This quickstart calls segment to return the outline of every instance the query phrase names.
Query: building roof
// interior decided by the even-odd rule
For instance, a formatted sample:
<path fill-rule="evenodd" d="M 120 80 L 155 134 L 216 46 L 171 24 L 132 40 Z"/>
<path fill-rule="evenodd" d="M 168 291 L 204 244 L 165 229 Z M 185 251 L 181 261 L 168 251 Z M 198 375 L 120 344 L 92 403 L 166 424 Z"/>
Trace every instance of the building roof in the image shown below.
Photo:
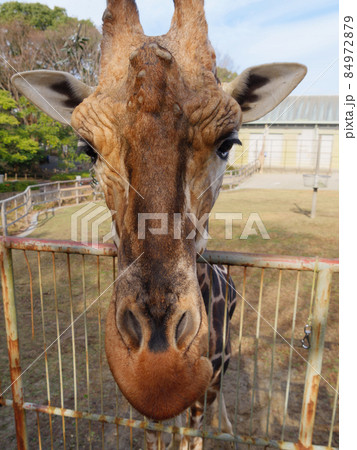
<path fill-rule="evenodd" d="M 258 124 L 331 124 L 335 125 L 339 123 L 339 99 L 338 95 L 332 95 L 330 96 L 289 96 L 273 110 L 260 119 L 251 123 Z"/>

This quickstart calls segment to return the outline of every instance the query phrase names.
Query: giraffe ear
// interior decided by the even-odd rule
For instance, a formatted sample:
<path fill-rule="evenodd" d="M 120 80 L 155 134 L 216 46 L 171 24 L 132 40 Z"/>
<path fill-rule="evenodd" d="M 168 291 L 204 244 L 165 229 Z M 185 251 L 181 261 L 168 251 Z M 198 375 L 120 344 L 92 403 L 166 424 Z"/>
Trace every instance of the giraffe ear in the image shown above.
<path fill-rule="evenodd" d="M 16 88 L 36 106 L 52 118 L 66 125 L 70 125 L 72 112 L 81 102 L 93 92 L 94 88 L 88 86 L 66 72 L 43 70 L 30 71 L 19 73 L 13 76 L 11 81 Z"/>
<path fill-rule="evenodd" d="M 230 83 L 223 83 L 222 88 L 228 93 L 238 102 L 241 107 L 243 115 L 243 123 L 250 122 L 257 120 L 272 110 L 288 96 L 291 92 L 302 80 L 306 76 L 307 69 L 304 65 L 293 63 L 276 63 L 272 64 L 266 64 L 249 68 L 244 71 Z"/>

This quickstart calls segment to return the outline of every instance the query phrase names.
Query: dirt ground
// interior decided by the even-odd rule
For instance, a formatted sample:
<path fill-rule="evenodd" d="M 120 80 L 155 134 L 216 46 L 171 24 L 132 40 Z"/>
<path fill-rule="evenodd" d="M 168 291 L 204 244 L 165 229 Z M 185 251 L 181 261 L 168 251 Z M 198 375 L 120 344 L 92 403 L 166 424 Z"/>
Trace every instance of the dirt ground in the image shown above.
<path fill-rule="evenodd" d="M 14 272 L 22 369 L 28 369 L 23 376 L 25 401 L 45 405 L 49 403 L 55 406 L 140 420 L 141 416 L 131 409 L 116 388 L 106 362 L 104 350 L 104 332 L 105 314 L 111 295 L 110 288 L 84 315 L 84 311 L 113 280 L 113 258 L 100 258 L 92 257 L 70 256 L 71 292 L 69 289 L 68 264 L 66 255 L 55 255 L 55 283 L 52 254 L 41 254 L 42 297 L 39 280 L 38 256 L 36 252 L 27 252 L 33 287 L 33 314 L 31 314 L 31 297 L 28 268 L 22 251 L 14 251 Z M 233 353 L 223 386 L 228 415 L 238 435 L 297 442 L 308 351 L 301 348 L 300 344 L 310 305 L 312 273 L 282 272 L 279 303 L 277 310 L 279 270 L 264 269 L 261 291 L 262 269 L 233 268 L 232 273 L 237 291 L 246 301 L 239 297 L 231 328 Z M 234 251 L 329 257 L 338 257 L 338 192 L 320 192 L 318 203 L 317 218 L 312 221 L 306 213 L 311 202 L 311 193 L 299 191 L 243 191 L 221 194 L 213 212 L 242 212 L 244 218 L 233 231 L 233 240 L 224 240 L 224 226 L 220 220 L 211 220 L 210 232 L 214 239 L 209 242 L 209 248 Z M 85 420 L 77 420 L 39 413 L 27 412 L 27 419 L 30 448 L 39 448 L 39 428 L 42 448 L 64 448 L 64 434 L 67 448 L 89 448 L 122 449 L 144 449 L 142 430 Z M 338 277 L 334 274 L 325 344 L 325 348 L 313 443 L 324 446 L 328 443 L 338 368 Z M 54 217 L 46 220 L 33 234 L 34 238 L 65 239 L 70 237 L 70 214 L 76 211 L 79 207 L 58 211 Z M 244 219 L 252 212 L 258 212 L 270 236 L 270 240 L 264 240 L 258 235 L 239 240 L 244 224 Z M 0 441 L 12 449 L 16 446 L 12 408 L 0 407 Z M 10 384 L 4 324 L 3 320 L 0 325 L 0 375 L 2 390 Z M 206 441 L 205 449 L 233 448 L 231 444 L 217 441 Z M 60 333 L 64 335 L 32 365 L 33 361 L 43 352 L 45 340 L 47 346 L 54 341 Z M 338 446 L 338 409 L 332 440 L 332 446 Z M 107 223 L 101 232 L 105 234 L 110 227 Z M 3 398 L 11 398 L 11 392 L 7 391 Z M 239 444 L 239 448 L 259 448 Z M 78 319 L 71 328 L 72 317 Z M 278 333 L 273 332 L 276 319 Z M 261 313 L 260 318 L 254 310 L 259 308 Z M 34 323 L 34 336 L 32 336 L 32 316 Z M 206 429 L 210 430 L 208 416 Z M 1 303 L 0 316 L 4 316 Z M 285 342 L 293 343 L 293 349 Z M 164 434 L 166 442 L 171 438 Z"/>

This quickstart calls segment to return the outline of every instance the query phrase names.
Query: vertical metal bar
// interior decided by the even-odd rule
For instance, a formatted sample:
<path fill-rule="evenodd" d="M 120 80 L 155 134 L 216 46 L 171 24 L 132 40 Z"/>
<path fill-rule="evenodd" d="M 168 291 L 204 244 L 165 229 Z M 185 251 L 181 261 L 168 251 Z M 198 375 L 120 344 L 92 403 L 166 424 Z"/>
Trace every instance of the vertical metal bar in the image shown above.
<path fill-rule="evenodd" d="M 209 289 L 208 320 L 208 343 L 207 358 L 209 358 L 210 354 L 210 339 L 211 331 L 212 309 L 212 285 L 213 269 L 211 266 L 210 271 L 210 280 Z M 206 431 L 206 423 L 207 419 L 206 415 L 207 411 L 207 390 L 206 390 L 204 398 L 204 402 L 203 431 Z M 203 439 L 203 443 L 205 442 Z"/>
<path fill-rule="evenodd" d="M 39 412 L 38 411 L 36 412 L 37 418 L 37 423 L 38 437 L 39 445 L 39 449 L 42 450 L 42 449 L 41 432 L 40 427 Z"/>
<path fill-rule="evenodd" d="M 103 363 L 102 346 L 102 338 L 101 315 L 101 298 L 100 293 L 101 295 L 100 274 L 100 259 L 97 255 L 97 287 L 98 299 L 97 303 L 98 323 L 98 328 L 99 362 L 99 367 L 100 389 L 100 393 L 101 401 L 100 399 L 101 410 L 101 414 L 105 413 L 104 412 L 103 385 L 103 378 L 102 367 Z M 104 421 L 101 425 L 102 437 L 102 449 L 104 450 L 105 446 L 104 431 Z"/>
<path fill-rule="evenodd" d="M 119 417 L 119 390 L 117 384 L 115 384 L 115 394 L 116 402 L 115 413 L 116 417 Z M 115 257 L 113 257 L 112 260 L 112 271 L 113 281 L 115 281 L 116 277 Z M 117 436 L 116 442 L 117 446 L 117 450 L 119 450 L 119 425 L 118 423 L 116 424 Z"/>
<path fill-rule="evenodd" d="M 289 359 L 288 369 L 287 382 L 285 397 L 285 401 L 283 419 L 282 432 L 281 436 L 281 440 L 284 440 L 287 413 L 288 407 L 289 395 L 290 391 L 291 373 L 292 360 L 294 344 L 294 337 L 296 318 L 297 307 L 299 290 L 300 272 L 298 270 L 297 276 L 295 293 L 294 306 L 293 314 L 292 329 L 291 333 L 292 333 L 290 346 Z"/>
<path fill-rule="evenodd" d="M 272 396 L 273 380 L 274 365 L 276 346 L 276 341 L 278 321 L 279 311 L 279 307 L 281 287 L 282 275 L 282 270 L 279 271 L 278 288 L 275 315 L 274 325 L 273 344 L 271 362 L 270 379 L 269 383 L 268 404 L 267 418 L 266 427 L 266 436 L 269 437 L 269 431 L 270 413 Z"/>
<path fill-rule="evenodd" d="M 6 237 L 7 235 L 7 224 L 6 207 L 6 201 L 3 201 L 1 204 L 1 216 L 2 222 L 3 236 Z"/>
<path fill-rule="evenodd" d="M 308 447 L 312 444 L 313 430 L 315 418 L 322 363 L 325 334 L 328 312 L 331 284 L 331 271 L 328 269 L 323 269 L 318 273 L 315 303 L 313 312 L 312 323 L 311 346 L 309 352 L 308 363 L 306 373 L 304 394 L 303 401 L 300 424 L 299 441 L 303 446 Z"/>
<path fill-rule="evenodd" d="M 244 267 L 243 281 L 242 296 L 241 300 L 240 323 L 238 343 L 238 352 L 237 371 L 236 394 L 235 409 L 235 413 L 234 424 L 235 422 L 234 430 L 235 434 L 238 434 L 238 408 L 239 396 L 240 374 L 241 352 L 244 317 L 245 307 L 245 295 L 246 287 L 247 271 L 247 267 Z"/>
<path fill-rule="evenodd" d="M 225 303 L 224 314 L 223 329 L 222 344 L 222 348 L 221 359 L 222 357 L 221 370 L 220 386 L 219 397 L 219 431 L 221 431 L 222 423 L 222 406 L 223 384 L 224 363 L 225 355 L 225 351 L 227 336 L 227 327 L 228 319 L 227 321 L 228 311 L 228 298 L 230 270 L 230 266 L 228 264 L 227 269 L 226 283 L 225 296 Z"/>
<path fill-rule="evenodd" d="M 57 195 L 58 207 L 61 207 L 61 195 L 60 182 L 57 182 Z"/>
<path fill-rule="evenodd" d="M 260 331 L 261 308 L 262 300 L 263 289 L 264 277 L 264 269 L 261 270 L 261 276 L 260 287 L 257 317 L 256 333 L 255 342 L 254 367 L 252 389 L 251 408 L 250 415 L 249 434 L 252 435 L 253 421 L 253 413 L 255 397 L 255 391 L 257 375 L 258 365 L 258 351 Z"/>
<path fill-rule="evenodd" d="M 34 339 L 34 333 L 35 335 L 34 326 L 34 317 L 33 298 L 33 285 L 32 274 L 26 251 L 24 249 L 23 254 L 24 252 L 24 257 L 26 262 L 29 274 L 30 288 L 30 293 L 31 313 L 31 317 L 32 335 L 32 339 Z"/>
<path fill-rule="evenodd" d="M 45 362 L 46 382 L 48 406 L 51 406 L 50 383 L 49 380 L 49 376 L 48 359 L 47 352 L 46 335 L 45 330 L 44 309 L 43 298 L 42 277 L 40 253 L 38 251 L 38 262 L 39 282 L 40 294 L 41 314 L 42 328 L 43 338 L 44 350 Z M 50 436 L 51 444 L 51 449 L 53 449 L 53 438 L 52 419 L 52 415 L 49 413 Z"/>
<path fill-rule="evenodd" d="M 338 374 L 337 378 L 335 394 L 334 399 L 333 411 L 332 415 L 330 431 L 329 436 L 328 447 L 331 447 L 333 435 L 333 431 L 335 420 L 337 407 L 339 391 L 338 385 L 339 387 L 339 376 Z"/>
<path fill-rule="evenodd" d="M 61 348 L 60 331 L 59 324 L 58 305 L 57 290 L 56 277 L 55 254 L 56 253 L 52 252 L 52 262 L 53 276 L 54 298 L 55 308 L 56 326 L 57 340 L 56 338 L 58 351 L 59 372 L 60 384 L 60 388 L 61 408 L 64 409 L 64 399 L 63 384 L 62 363 Z M 65 417 L 66 416 L 62 415 L 62 425 L 63 443 L 64 449 L 66 449 L 66 445 L 65 422 Z"/>
<path fill-rule="evenodd" d="M 72 286 L 71 275 L 70 256 L 67 252 L 67 263 L 68 277 L 69 295 L 70 307 L 71 329 L 72 343 L 73 365 L 73 371 L 74 393 L 74 410 L 78 412 L 77 382 L 76 363 L 76 358 L 75 335 L 74 322 L 73 303 Z M 78 424 L 78 419 L 76 416 L 75 420 L 76 440 L 76 449 L 79 450 Z"/>
<path fill-rule="evenodd" d="M 77 189 L 75 190 L 76 194 L 75 193 L 76 197 L 76 204 L 80 203 L 79 202 L 79 190 Z M 75 183 L 76 189 L 77 187 L 78 189 L 79 183 L 77 180 Z"/>
<path fill-rule="evenodd" d="M 4 312 L 6 328 L 8 353 L 10 370 L 11 383 L 17 442 L 18 449 L 28 449 L 28 445 L 25 410 L 23 408 L 24 398 L 21 374 L 20 357 L 15 298 L 14 286 L 13 267 L 11 250 L 5 247 L 5 243 L 3 239 L 0 242 L 0 262 L 1 278 L 3 298 Z"/>
<path fill-rule="evenodd" d="M 86 312 L 87 308 L 86 303 L 86 293 L 85 270 L 85 262 L 84 255 L 82 255 L 82 282 L 83 296 L 84 310 L 83 314 L 84 318 L 85 345 L 86 365 L 86 371 L 87 393 L 87 409 L 90 414 L 90 388 L 89 367 L 89 360 L 88 341 L 87 320 L 87 316 Z M 89 442 L 90 450 L 92 447 L 91 424 L 91 420 L 88 421 L 89 433 Z"/>
<path fill-rule="evenodd" d="M 130 450 L 134 449 L 133 448 L 133 431 L 132 426 L 129 427 L 130 437 Z M 131 421 L 132 419 L 132 407 L 133 406 L 129 405 L 129 415 Z"/>
<path fill-rule="evenodd" d="M 119 390 L 117 384 L 115 384 L 115 416 L 119 418 Z M 119 425 L 120 424 L 116 423 L 116 444 L 117 450 L 119 450 L 120 445 L 119 438 Z M 113 281 L 115 281 L 116 270 L 115 267 L 115 257 L 113 257 L 112 260 L 112 273 Z"/>
<path fill-rule="evenodd" d="M 315 174 L 314 178 L 313 191 L 312 204 L 310 217 L 315 219 L 316 213 L 317 194 L 318 192 L 318 177 L 320 162 L 321 144 L 322 136 L 320 133 L 318 141 L 318 145 L 316 161 Z"/>
<path fill-rule="evenodd" d="M 32 194 L 31 187 L 28 188 L 28 192 L 27 206 L 27 222 L 29 226 L 30 224 L 30 218 L 29 213 L 31 212 L 32 208 Z M 29 207 L 28 205 L 29 202 Z"/>
<path fill-rule="evenodd" d="M 115 384 L 115 395 L 116 401 L 115 412 L 115 416 L 118 417 L 119 417 L 119 390 L 117 384 Z M 120 424 L 116 423 L 116 431 L 117 429 L 116 440 L 117 450 L 119 450 L 119 425 Z"/>
<path fill-rule="evenodd" d="M 158 450 L 165 450 L 163 449 L 162 448 L 162 441 L 161 432 L 160 430 L 157 434 L 158 438 Z"/>

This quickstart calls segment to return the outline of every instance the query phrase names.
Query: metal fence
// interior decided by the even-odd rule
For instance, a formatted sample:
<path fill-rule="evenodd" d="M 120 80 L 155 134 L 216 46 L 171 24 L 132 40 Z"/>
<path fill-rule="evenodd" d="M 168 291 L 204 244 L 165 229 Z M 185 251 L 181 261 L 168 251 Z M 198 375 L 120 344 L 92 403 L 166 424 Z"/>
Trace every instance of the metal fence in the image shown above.
<path fill-rule="evenodd" d="M 231 190 L 235 188 L 247 178 L 259 171 L 260 167 L 260 163 L 258 159 L 252 162 L 236 169 L 231 170 L 227 170 L 224 175 L 222 187 L 223 189 L 227 189 Z"/>
<path fill-rule="evenodd" d="M 310 172 L 314 171 L 318 162 L 320 169 L 322 173 L 330 173 L 334 171 L 338 171 L 339 161 L 337 138 L 333 133 L 325 135 L 319 135 L 319 137 L 314 139 L 305 139 L 300 136 L 296 138 L 292 139 L 283 133 L 279 134 L 274 133 L 264 136 L 264 133 L 256 134 L 251 133 L 248 139 L 242 138 L 243 146 L 236 151 L 236 158 L 235 165 L 245 164 L 248 159 L 249 162 L 260 158 L 261 162 L 261 167 L 265 170 L 283 171 Z"/>
<path fill-rule="evenodd" d="M 45 183 L 28 186 L 25 191 L 6 199 L 0 201 L 0 224 L 3 236 L 7 236 L 9 228 L 20 221 L 27 221 L 29 226 L 30 213 L 36 208 L 54 206 L 60 207 L 65 204 L 72 203 L 78 204 L 85 199 L 96 199 L 102 195 L 97 189 L 93 189 L 90 178 L 84 178 L 86 179 L 59 181 L 49 183 Z"/>
<path fill-rule="evenodd" d="M 179 428 L 174 420 L 162 423 L 153 423 L 138 415 L 120 394 L 107 367 L 103 349 L 104 313 L 111 297 L 113 283 L 116 278 L 116 253 L 113 245 L 100 245 L 96 248 L 68 241 L 49 241 L 13 238 L 1 238 L 0 262 L 3 298 L 3 311 L 7 333 L 0 328 L 0 346 L 0 406 L 1 427 L 0 442 L 13 449 L 17 438 L 18 448 L 143 448 L 144 438 L 143 429 L 156 430 L 168 441 L 173 435 L 202 436 L 205 449 L 231 448 L 232 443 L 238 443 L 240 448 L 321 449 L 338 447 L 338 397 L 337 284 L 338 260 L 260 255 L 206 251 L 201 262 L 208 264 L 222 264 L 228 267 L 238 293 L 238 302 L 231 327 L 232 359 L 221 388 L 218 412 L 221 412 L 221 394 L 225 396 L 228 414 L 232 422 L 234 435 L 222 433 L 220 413 L 216 429 L 209 425 L 209 411 L 205 417 L 201 431 L 187 428 L 189 413 L 185 415 L 187 424 Z M 300 344 L 306 322 L 312 325 L 311 348 L 305 351 Z M 11 370 L 6 369 L 6 346 Z"/>

